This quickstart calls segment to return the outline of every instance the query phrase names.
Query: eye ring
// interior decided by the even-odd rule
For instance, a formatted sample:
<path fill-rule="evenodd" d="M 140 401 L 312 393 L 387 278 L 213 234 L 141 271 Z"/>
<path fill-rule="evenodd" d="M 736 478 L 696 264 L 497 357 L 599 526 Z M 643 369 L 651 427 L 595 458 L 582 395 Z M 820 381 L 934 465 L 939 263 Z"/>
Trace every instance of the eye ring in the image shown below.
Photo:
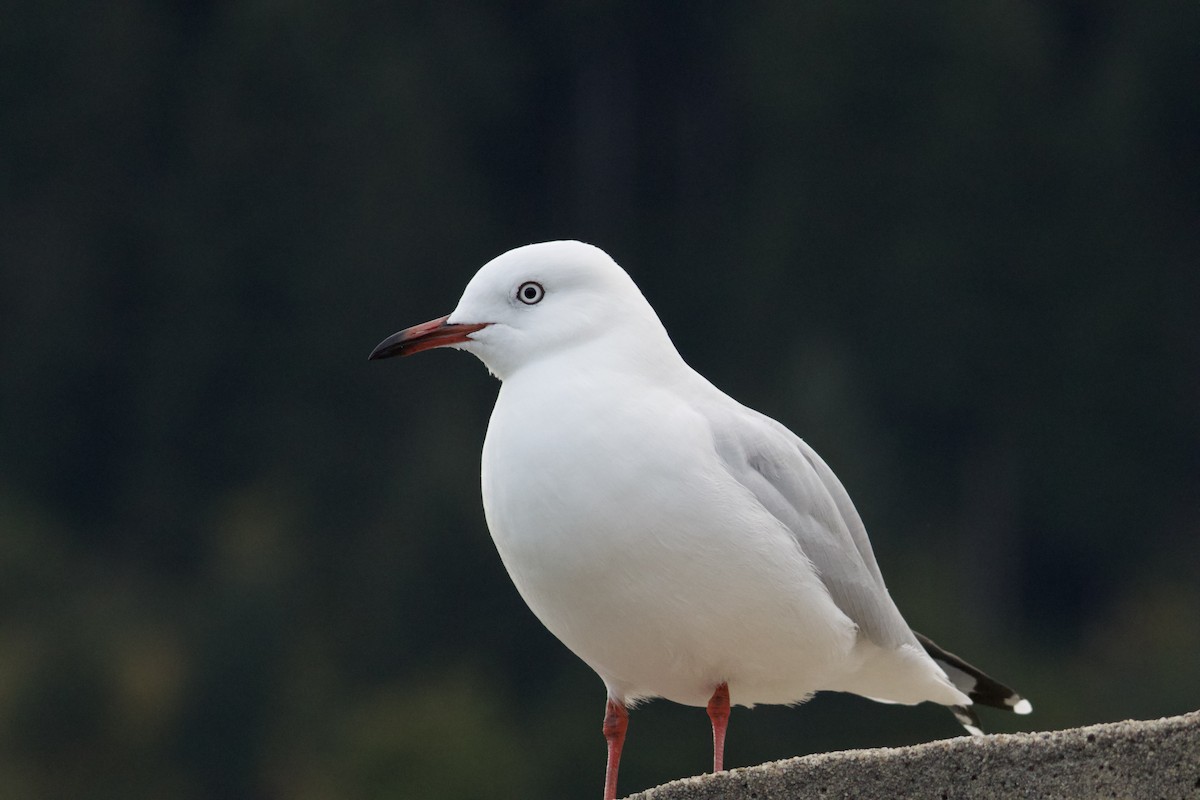
<path fill-rule="evenodd" d="M 523 283 L 518 287 L 516 295 L 518 300 L 527 305 L 532 305 L 536 304 L 542 300 L 545 294 L 545 290 L 541 284 L 535 281 L 528 281 Z"/>

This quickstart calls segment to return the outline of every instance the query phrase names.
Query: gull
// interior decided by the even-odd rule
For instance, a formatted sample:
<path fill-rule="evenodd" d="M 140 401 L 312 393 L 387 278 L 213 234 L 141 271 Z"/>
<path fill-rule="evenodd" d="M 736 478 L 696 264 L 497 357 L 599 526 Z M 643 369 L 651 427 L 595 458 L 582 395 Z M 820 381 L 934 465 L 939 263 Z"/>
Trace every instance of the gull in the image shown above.
<path fill-rule="evenodd" d="M 482 448 L 481 483 L 486 521 L 502 561 L 521 596 L 545 627 L 599 675 L 608 691 L 602 730 L 608 744 L 604 800 L 613 800 L 630 706 L 653 697 L 707 709 L 713 733 L 713 772 L 723 770 L 725 736 L 731 705 L 797 704 L 819 691 L 849 692 L 885 703 L 915 704 L 927 701 L 947 706 L 971 735 L 983 735 L 974 704 L 1029 714 L 1030 702 L 908 626 L 887 590 L 864 526 L 845 488 L 818 454 L 784 425 L 733 400 L 685 363 L 649 303 L 629 276 L 605 251 L 577 241 L 551 241 L 515 248 L 490 261 L 471 279 L 453 313 L 388 336 L 369 356 L 378 359 L 449 347 L 473 353 L 502 382 Z"/>

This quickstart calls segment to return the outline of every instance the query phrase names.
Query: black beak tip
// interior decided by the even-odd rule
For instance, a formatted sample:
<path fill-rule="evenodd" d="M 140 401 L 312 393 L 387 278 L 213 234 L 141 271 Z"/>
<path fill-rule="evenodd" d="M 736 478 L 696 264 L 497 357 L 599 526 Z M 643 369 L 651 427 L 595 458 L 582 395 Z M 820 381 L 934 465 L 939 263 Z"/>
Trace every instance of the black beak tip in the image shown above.
<path fill-rule="evenodd" d="M 403 348 L 403 344 L 395 340 L 395 337 L 390 337 L 383 341 L 373 349 L 368 358 L 368 361 L 380 360 L 402 354 Z"/>

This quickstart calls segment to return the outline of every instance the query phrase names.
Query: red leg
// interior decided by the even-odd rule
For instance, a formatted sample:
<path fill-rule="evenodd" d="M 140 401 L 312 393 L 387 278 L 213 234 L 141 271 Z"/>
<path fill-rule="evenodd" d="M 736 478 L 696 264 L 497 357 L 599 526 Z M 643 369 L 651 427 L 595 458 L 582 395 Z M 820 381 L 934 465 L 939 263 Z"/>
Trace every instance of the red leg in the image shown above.
<path fill-rule="evenodd" d="M 616 792 L 619 763 L 628 723 L 628 714 L 624 705 L 608 698 L 603 725 L 603 732 L 608 744 L 608 752 L 604 796 L 604 800 L 616 800 Z"/>
<path fill-rule="evenodd" d="M 723 770 L 724 746 L 727 725 L 730 714 L 730 705 L 729 692 L 727 683 L 722 683 L 715 690 L 707 706 L 707 711 L 712 724 L 713 736 L 713 773 Z"/>

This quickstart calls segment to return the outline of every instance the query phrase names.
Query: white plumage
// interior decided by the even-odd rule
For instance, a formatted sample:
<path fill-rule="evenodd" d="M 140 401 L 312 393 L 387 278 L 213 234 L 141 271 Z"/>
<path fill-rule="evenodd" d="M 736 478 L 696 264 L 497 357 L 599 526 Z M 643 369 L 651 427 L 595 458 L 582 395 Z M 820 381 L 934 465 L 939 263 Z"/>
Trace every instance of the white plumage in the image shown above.
<path fill-rule="evenodd" d="M 482 492 L 487 521 L 499 553 L 519 592 L 543 624 L 603 678 L 611 701 L 621 706 L 653 696 L 704 707 L 723 683 L 733 704 L 796 703 L 821 690 L 848 691 L 890 703 L 935 702 L 953 707 L 970 729 L 972 696 L 986 676 L 911 631 L 887 592 L 862 522 L 843 486 L 815 452 L 782 425 L 734 401 L 689 367 L 678 354 L 656 315 L 628 275 L 598 248 L 566 240 L 519 247 L 487 263 L 471 280 L 453 314 L 387 338 L 371 357 L 403 354 L 436 346 L 452 346 L 476 354 L 502 382 L 482 452 Z M 1006 695 L 981 701 L 1012 708 L 1026 701 L 993 681 Z M 957 686 L 934 657 L 956 674 Z"/>

